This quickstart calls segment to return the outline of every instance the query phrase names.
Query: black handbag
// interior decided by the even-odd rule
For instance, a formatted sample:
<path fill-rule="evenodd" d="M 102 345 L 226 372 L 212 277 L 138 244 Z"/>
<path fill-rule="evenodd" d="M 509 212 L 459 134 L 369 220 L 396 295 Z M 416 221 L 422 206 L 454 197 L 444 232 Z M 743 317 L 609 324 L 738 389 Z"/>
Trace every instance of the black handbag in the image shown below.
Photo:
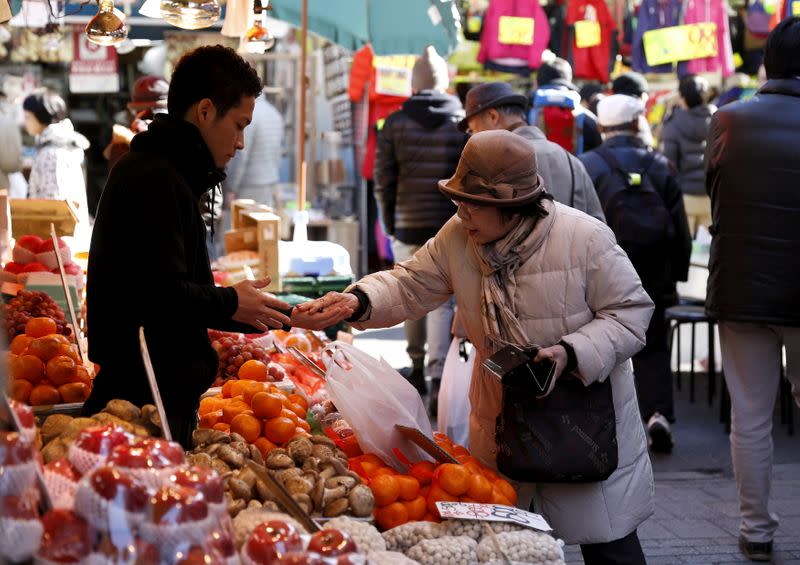
<path fill-rule="evenodd" d="M 503 403 L 496 427 L 497 463 L 499 471 L 515 481 L 541 483 L 587 483 L 606 480 L 618 466 L 618 452 L 615 415 L 610 379 L 585 386 L 579 379 L 565 375 L 558 380 L 550 395 L 538 400 L 528 378 L 515 369 L 503 377 Z"/>

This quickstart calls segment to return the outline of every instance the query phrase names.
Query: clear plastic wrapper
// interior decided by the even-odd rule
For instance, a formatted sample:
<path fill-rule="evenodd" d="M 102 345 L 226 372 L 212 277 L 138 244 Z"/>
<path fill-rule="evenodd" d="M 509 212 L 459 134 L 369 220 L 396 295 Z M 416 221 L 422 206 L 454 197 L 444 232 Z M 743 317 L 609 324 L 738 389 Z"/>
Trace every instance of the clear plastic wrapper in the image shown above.
<path fill-rule="evenodd" d="M 74 442 L 69 446 L 68 457 L 70 462 L 82 475 L 105 463 L 114 448 L 119 445 L 129 446 L 133 444 L 134 437 L 121 428 L 110 425 L 104 426 L 92 426 L 81 431 Z"/>
<path fill-rule="evenodd" d="M 43 531 L 43 527 L 38 515 L 35 505 L 30 496 L 8 496 L 0 498 L 0 555 L 4 555 L 12 561 L 23 561 L 31 558 L 39 548 Z"/>
<path fill-rule="evenodd" d="M 33 457 L 34 448 L 24 437 L 15 432 L 0 432 L 0 496 L 22 496 L 36 481 L 36 464 Z"/>

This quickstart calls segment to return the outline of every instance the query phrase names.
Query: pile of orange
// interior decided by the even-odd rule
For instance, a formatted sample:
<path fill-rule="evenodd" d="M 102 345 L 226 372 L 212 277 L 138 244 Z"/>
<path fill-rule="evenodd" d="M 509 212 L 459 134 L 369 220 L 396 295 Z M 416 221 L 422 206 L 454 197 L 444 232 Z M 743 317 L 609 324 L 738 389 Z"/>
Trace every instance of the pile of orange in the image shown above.
<path fill-rule="evenodd" d="M 36 317 L 27 322 L 24 334 L 19 334 L 12 340 L 8 357 L 9 395 L 17 401 L 35 406 L 84 402 L 89 395 L 92 384 L 92 377 L 82 364 L 76 348 L 66 336 L 56 333 L 57 328 L 55 320 L 48 317 Z"/>
<path fill-rule="evenodd" d="M 513 486 L 496 472 L 480 463 L 462 446 L 455 444 L 444 434 L 435 434 L 436 443 L 444 450 L 457 459 L 459 463 L 436 464 L 427 460 L 410 465 L 407 474 L 400 474 L 372 453 L 349 459 L 350 468 L 362 476 L 371 489 L 376 500 L 375 518 L 377 525 L 384 531 L 408 522 L 424 520 L 437 522 L 441 520 L 436 505 L 436 501 L 485 503 L 514 506 L 518 496 Z"/>
<path fill-rule="evenodd" d="M 249 443 L 255 444 L 264 456 L 274 448 L 285 445 L 288 441 L 299 434 L 310 434 L 310 426 L 306 420 L 308 406 L 306 398 L 298 394 L 286 394 L 272 384 L 254 380 L 228 380 L 223 386 L 220 394 L 202 399 L 198 410 L 200 418 L 199 427 L 238 433 Z"/>

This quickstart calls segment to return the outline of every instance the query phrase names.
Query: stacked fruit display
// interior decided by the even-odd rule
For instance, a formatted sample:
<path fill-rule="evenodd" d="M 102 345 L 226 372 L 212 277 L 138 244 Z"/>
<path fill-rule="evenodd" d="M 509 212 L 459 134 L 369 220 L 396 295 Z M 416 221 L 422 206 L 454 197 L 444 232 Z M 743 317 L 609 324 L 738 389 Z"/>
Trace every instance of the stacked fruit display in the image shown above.
<path fill-rule="evenodd" d="M 18 335 L 25 333 L 25 326 L 32 318 L 43 317 L 51 318 L 56 324 L 56 329 L 54 333 L 70 336 L 72 332 L 66 322 L 64 313 L 55 301 L 46 293 L 38 291 L 21 291 L 8 302 L 5 308 L 6 327 L 9 341 Z"/>
<path fill-rule="evenodd" d="M 9 392 L 12 399 L 35 406 L 50 405 L 64 403 L 77 403 L 85 401 L 91 391 L 92 376 L 82 363 L 75 347 L 65 335 L 58 333 L 58 322 L 51 317 L 36 317 L 31 319 L 24 325 L 24 332 L 15 336 L 11 342 L 11 351 L 8 356 Z"/>
<path fill-rule="evenodd" d="M 220 386 L 229 379 L 236 379 L 241 368 L 250 361 L 257 361 L 267 366 L 267 373 L 265 380 L 272 382 L 280 381 L 284 378 L 285 374 L 281 367 L 272 363 L 268 351 L 245 338 L 243 334 L 228 333 L 209 330 L 209 336 L 212 342 L 212 346 L 218 354 L 219 362 L 217 376 L 214 386 Z"/>
<path fill-rule="evenodd" d="M 6 263 L 0 276 L 0 280 L 22 284 L 26 282 L 28 273 L 43 272 L 59 274 L 58 261 L 52 238 L 43 239 L 34 235 L 25 235 L 18 239 L 13 250 L 13 261 Z M 58 252 L 64 265 L 65 273 L 76 277 L 76 287 L 83 288 L 83 274 L 81 268 L 72 261 L 71 251 L 64 241 L 58 238 Z"/>

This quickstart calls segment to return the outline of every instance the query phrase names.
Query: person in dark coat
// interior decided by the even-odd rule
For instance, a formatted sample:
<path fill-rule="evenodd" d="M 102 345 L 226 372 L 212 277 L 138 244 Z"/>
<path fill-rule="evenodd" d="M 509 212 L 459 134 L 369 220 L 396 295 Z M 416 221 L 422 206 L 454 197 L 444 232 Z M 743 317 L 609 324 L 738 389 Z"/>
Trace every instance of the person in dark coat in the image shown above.
<path fill-rule="evenodd" d="M 445 93 L 449 83 L 447 64 L 430 45 L 415 64 L 412 73 L 412 87 L 414 94 L 403 104 L 402 109 L 390 115 L 378 133 L 374 176 L 379 215 L 386 233 L 391 237 L 393 254 L 396 264 L 409 259 L 457 212 L 454 204 L 437 190 L 439 179 L 449 177 L 454 172 L 467 137 L 456 126 L 465 113 L 458 98 Z M 429 406 L 434 413 L 437 402 L 439 385 L 450 342 L 454 303 L 451 299 L 422 319 L 405 322 L 407 350 L 412 362 L 409 380 L 423 395 L 427 392 L 425 380 L 425 350 L 426 340 L 428 357 L 427 370 L 432 382 Z"/>
<path fill-rule="evenodd" d="M 289 324 L 290 306 L 261 290 L 270 280 L 244 281 L 230 288 L 215 288 L 205 243 L 206 228 L 200 212 L 200 198 L 224 179 L 223 167 L 243 145 L 243 131 L 250 121 L 261 83 L 254 69 L 229 47 L 202 47 L 182 57 L 175 69 L 169 91 L 169 114 L 158 114 L 148 130 L 134 137 L 130 152 L 122 157 L 112 171 L 100 200 L 89 256 L 87 317 L 90 359 L 101 366 L 83 413 L 96 414 L 112 399 L 126 399 L 139 406 L 153 402 L 140 353 L 138 329 L 143 327 L 173 438 L 189 448 L 200 395 L 212 385 L 219 360 L 207 336 L 207 328 L 255 333 Z"/>
<path fill-rule="evenodd" d="M 704 156 L 711 119 L 716 110 L 715 106 L 707 103 L 710 95 L 710 87 L 708 81 L 703 77 L 695 75 L 687 75 L 681 79 L 679 86 L 680 106 L 676 107 L 663 126 L 660 149 L 678 171 L 680 186 L 684 196 L 684 204 L 690 224 L 690 230 L 693 235 L 701 224 L 707 228 L 711 225 L 711 211 L 710 200 L 705 192 Z"/>
<path fill-rule="evenodd" d="M 800 43 L 800 17 L 784 19 L 768 36 L 764 63 L 768 79 L 753 99 L 724 106 L 712 117 L 706 154 L 706 188 L 711 199 L 712 232 L 706 313 L 718 320 L 724 374 L 731 400 L 731 447 L 741 515 L 739 547 L 750 560 L 770 561 L 779 520 L 769 509 L 772 466 L 772 417 L 780 380 L 783 348 L 795 402 L 800 405 L 800 307 L 800 271 L 797 267 L 797 254 L 800 247 L 800 194 L 797 183 L 800 156 Z"/>
<path fill-rule="evenodd" d="M 669 423 L 675 421 L 669 350 L 668 327 L 664 314 L 667 308 L 677 303 L 676 281 L 687 281 L 692 242 L 676 173 L 665 157 L 645 145 L 640 136 L 644 106 L 640 100 L 631 96 L 616 94 L 606 98 L 598 104 L 599 122 L 606 139 L 602 147 L 580 157 L 596 187 L 609 224 L 620 240 L 619 228 L 615 223 L 617 215 L 611 208 L 619 201 L 614 197 L 618 194 L 607 190 L 613 172 L 611 158 L 627 174 L 640 174 L 640 187 L 649 184 L 659 195 L 663 204 L 668 238 L 633 257 L 631 249 L 626 249 L 645 289 L 655 304 L 655 311 L 648 326 L 645 347 L 632 358 L 641 412 L 647 426 L 651 448 L 655 451 L 670 452 L 674 444 Z"/>

